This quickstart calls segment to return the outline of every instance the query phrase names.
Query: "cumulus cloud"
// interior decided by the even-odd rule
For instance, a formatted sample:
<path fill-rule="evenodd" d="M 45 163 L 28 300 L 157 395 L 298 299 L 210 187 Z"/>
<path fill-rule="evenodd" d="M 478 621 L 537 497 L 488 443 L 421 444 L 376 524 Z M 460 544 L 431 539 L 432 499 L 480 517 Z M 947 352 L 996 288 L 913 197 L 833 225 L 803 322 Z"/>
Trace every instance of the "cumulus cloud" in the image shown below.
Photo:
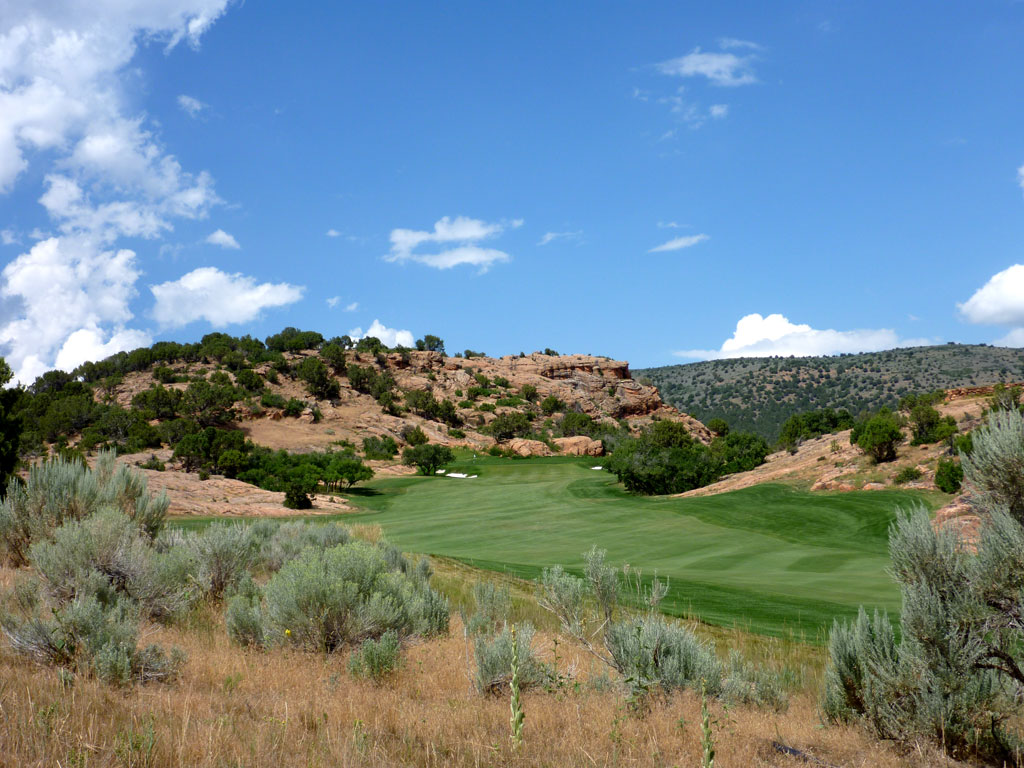
<path fill-rule="evenodd" d="M 216 245 L 226 249 L 240 249 L 240 245 L 233 236 L 222 229 L 218 229 L 209 235 L 205 240 L 208 244 Z"/>
<path fill-rule="evenodd" d="M 132 317 L 129 304 L 136 292 L 135 283 L 139 275 L 134 252 L 127 249 L 105 250 L 88 235 L 49 238 L 38 243 L 4 267 L 0 284 L 0 299 L 18 308 L 13 318 L 0 326 L 0 341 L 20 383 L 29 383 L 60 359 L 62 364 L 73 367 L 84 361 L 82 350 L 102 348 L 108 354 L 148 343 L 146 332 L 125 328 Z"/>
<path fill-rule="evenodd" d="M 365 334 L 361 327 L 354 328 L 348 334 L 353 340 L 357 340 L 368 337 L 374 337 L 378 339 L 388 347 L 402 346 L 413 347 L 415 343 L 413 334 L 407 330 L 399 330 L 387 327 L 375 319 Z"/>
<path fill-rule="evenodd" d="M 958 308 L 962 316 L 971 323 L 1010 326 L 1015 329 L 996 343 L 1008 346 L 1024 346 L 1024 265 L 1016 264 L 994 275 L 965 302 L 958 304 Z"/>
<path fill-rule="evenodd" d="M 680 357 L 702 359 L 781 356 L 813 356 L 876 351 L 902 346 L 911 346 L 931 343 L 925 339 L 901 340 L 892 329 L 866 329 L 846 331 L 829 330 L 817 330 L 806 324 L 794 324 L 781 314 L 771 314 L 766 317 L 755 313 L 740 318 L 732 336 L 717 350 L 684 350 L 673 353 Z"/>
<path fill-rule="evenodd" d="M 19 381 L 27 381 L 56 364 L 67 366 L 81 362 L 82 355 L 103 355 L 143 343 L 148 334 L 126 327 L 133 316 L 129 306 L 140 271 L 133 251 L 113 246 L 122 237 L 156 238 L 173 227 L 174 218 L 202 219 L 219 201 L 208 173 L 188 173 L 162 145 L 145 118 L 128 113 L 121 81 L 140 44 L 156 40 L 170 50 L 183 41 L 196 47 L 202 35 L 223 13 L 231 0 L 106 0 L 90 3 L 55 3 L 32 0 L 6 0 L 0 20 L 0 194 L 11 191 L 31 162 L 43 164 L 44 191 L 39 200 L 52 220 L 56 236 L 34 232 L 35 245 L 5 267 L 0 294 L 0 351 L 18 372 Z"/>
<path fill-rule="evenodd" d="M 195 118 L 205 109 L 207 105 L 192 96 L 182 94 L 177 97 L 178 106 L 191 117 Z"/>
<path fill-rule="evenodd" d="M 202 267 L 194 270 L 175 280 L 150 287 L 155 300 L 153 317 L 163 328 L 179 327 L 201 319 L 217 327 L 253 321 L 264 309 L 288 305 L 301 299 L 304 288 L 285 283 L 257 283 L 254 278 L 237 273 L 230 274 L 213 267 Z"/>
<path fill-rule="evenodd" d="M 666 75 L 684 77 L 703 77 L 716 86 L 734 87 L 758 82 L 753 70 L 754 55 L 739 55 L 728 52 L 705 52 L 698 47 L 688 54 L 662 62 L 657 65 L 659 71 Z"/>
<path fill-rule="evenodd" d="M 446 216 L 436 222 L 433 231 L 412 230 L 399 228 L 390 232 L 391 252 L 384 258 L 392 262 L 415 261 L 439 269 L 447 269 L 466 264 L 479 267 L 481 272 L 485 272 L 494 263 L 508 261 L 511 257 L 504 251 L 480 246 L 479 242 L 496 237 L 508 229 L 522 226 L 522 219 L 509 222 L 488 223 L 481 220 L 460 216 L 453 219 Z M 424 244 L 456 245 L 433 253 L 415 252 L 417 248 Z"/>
<path fill-rule="evenodd" d="M 581 229 L 576 231 L 558 232 L 546 232 L 536 245 L 542 246 L 547 245 L 557 240 L 567 240 L 572 241 L 579 240 L 583 234 Z"/>
<path fill-rule="evenodd" d="M 675 251 L 691 247 L 710 238 L 705 234 L 696 234 L 698 235 L 684 236 L 675 238 L 653 248 L 649 249 L 650 253 Z"/>

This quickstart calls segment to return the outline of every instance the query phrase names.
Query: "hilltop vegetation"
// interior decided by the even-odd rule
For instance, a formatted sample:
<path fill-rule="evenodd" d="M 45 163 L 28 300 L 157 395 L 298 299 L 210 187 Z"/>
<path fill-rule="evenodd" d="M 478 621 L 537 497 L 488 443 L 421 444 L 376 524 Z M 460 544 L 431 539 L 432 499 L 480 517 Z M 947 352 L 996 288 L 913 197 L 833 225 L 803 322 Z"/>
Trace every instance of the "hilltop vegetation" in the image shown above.
<path fill-rule="evenodd" d="M 786 420 L 795 414 L 823 408 L 845 409 L 855 416 L 865 410 L 876 411 L 884 406 L 895 407 L 905 394 L 1024 380 L 1024 350 L 952 343 L 948 345 L 897 349 L 882 352 L 821 357 L 783 358 L 739 358 L 635 370 L 633 375 L 642 380 L 650 379 L 666 402 L 706 423 L 713 418 L 722 418 L 735 430 L 754 432 L 775 443 Z"/>

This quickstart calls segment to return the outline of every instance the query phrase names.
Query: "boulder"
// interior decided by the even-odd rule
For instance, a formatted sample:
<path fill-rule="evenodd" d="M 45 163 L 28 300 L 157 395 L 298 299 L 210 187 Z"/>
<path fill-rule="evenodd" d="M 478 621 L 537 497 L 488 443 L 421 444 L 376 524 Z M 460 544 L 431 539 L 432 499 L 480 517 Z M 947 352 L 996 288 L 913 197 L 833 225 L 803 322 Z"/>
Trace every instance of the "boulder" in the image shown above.
<path fill-rule="evenodd" d="M 552 442 L 558 447 L 559 451 L 562 455 L 576 456 L 600 456 L 604 454 L 602 441 L 596 440 L 582 435 L 569 437 L 555 438 Z"/>
<path fill-rule="evenodd" d="M 533 456 L 551 456 L 552 452 L 545 443 L 539 441 L 517 438 L 509 441 L 504 447 L 520 456 L 526 457 Z"/>

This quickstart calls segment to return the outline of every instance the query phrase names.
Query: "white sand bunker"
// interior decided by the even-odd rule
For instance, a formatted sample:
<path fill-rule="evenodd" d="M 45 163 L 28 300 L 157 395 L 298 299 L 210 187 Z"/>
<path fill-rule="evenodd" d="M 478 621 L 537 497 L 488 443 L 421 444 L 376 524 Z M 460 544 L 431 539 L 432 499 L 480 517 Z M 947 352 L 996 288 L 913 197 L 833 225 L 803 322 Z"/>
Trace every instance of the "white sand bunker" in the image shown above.
<path fill-rule="evenodd" d="M 601 466 L 592 466 L 591 469 L 594 470 L 601 470 L 604 468 Z"/>
<path fill-rule="evenodd" d="M 449 477 L 461 479 L 474 479 L 478 477 L 478 475 L 470 475 L 463 473 L 449 473 L 445 476 Z"/>

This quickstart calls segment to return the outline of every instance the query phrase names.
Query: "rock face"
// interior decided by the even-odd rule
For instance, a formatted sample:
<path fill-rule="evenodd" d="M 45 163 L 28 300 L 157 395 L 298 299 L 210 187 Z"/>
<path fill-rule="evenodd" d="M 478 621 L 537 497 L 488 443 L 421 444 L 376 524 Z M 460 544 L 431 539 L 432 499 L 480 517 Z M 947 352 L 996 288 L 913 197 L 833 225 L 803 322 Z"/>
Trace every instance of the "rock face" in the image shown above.
<path fill-rule="evenodd" d="M 967 547 L 975 548 L 978 541 L 982 519 L 966 495 L 961 495 L 942 508 L 937 511 L 932 523 L 936 530 L 944 529 L 956 531 Z"/>
<path fill-rule="evenodd" d="M 515 438 L 509 441 L 505 444 L 506 448 L 520 456 L 526 457 L 535 456 L 552 456 L 552 452 L 545 443 L 539 441 Z"/>
<path fill-rule="evenodd" d="M 558 447 L 561 455 L 580 456 L 601 456 L 604 452 L 602 441 L 592 439 L 586 436 L 575 436 L 573 437 L 554 438 L 552 442 Z"/>

